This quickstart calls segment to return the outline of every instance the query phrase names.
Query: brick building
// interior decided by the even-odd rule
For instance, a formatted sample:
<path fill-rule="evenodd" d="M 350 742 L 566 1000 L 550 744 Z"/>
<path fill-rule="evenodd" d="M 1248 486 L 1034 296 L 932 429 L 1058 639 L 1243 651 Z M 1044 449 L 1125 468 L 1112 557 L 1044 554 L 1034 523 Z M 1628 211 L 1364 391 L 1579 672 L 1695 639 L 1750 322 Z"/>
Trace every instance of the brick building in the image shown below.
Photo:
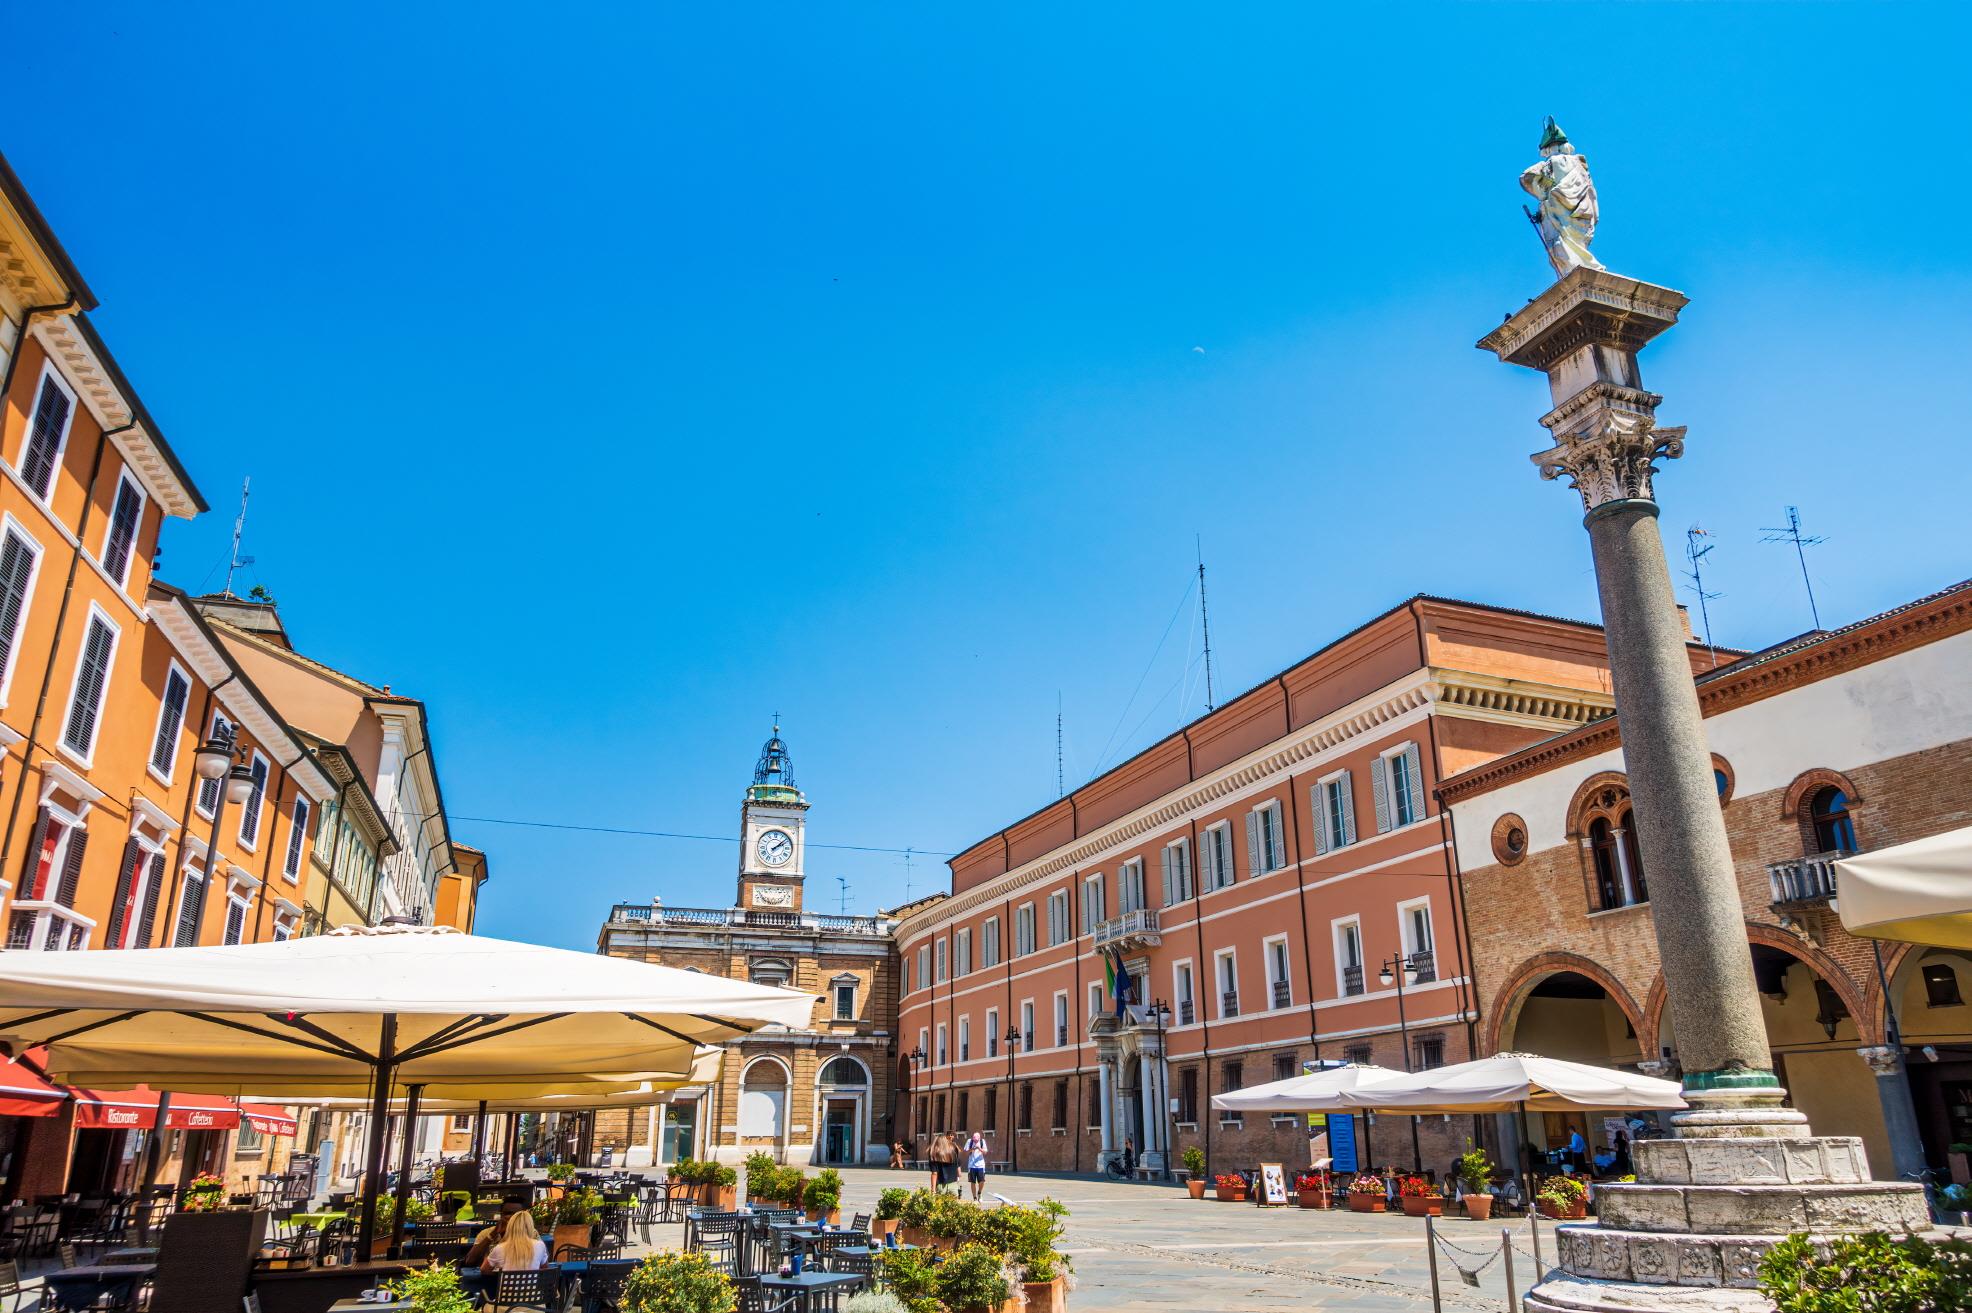
<path fill-rule="evenodd" d="M 635 1165 L 696 1156 L 732 1161 L 761 1148 L 790 1163 L 854 1163 L 886 1160 L 892 1129 L 895 993 L 894 921 L 886 917 L 824 914 L 804 907 L 807 799 L 794 783 L 791 759 L 777 727 L 763 748 L 743 800 L 737 890 L 733 906 L 717 908 L 666 907 L 660 902 L 616 905 L 598 937 L 599 952 L 810 992 L 819 997 L 811 1025 L 798 1031 L 769 1027 L 728 1046 L 717 1085 L 680 1090 L 668 1106 L 597 1112 L 593 1144 Z"/>
<path fill-rule="evenodd" d="M 1942 1168 L 1948 1145 L 1972 1139 L 1972 956 L 1958 950 L 1881 944 L 1847 935 L 1835 910 L 1834 856 L 1922 838 L 1972 823 L 1972 584 L 1962 584 L 1871 619 L 1726 660 L 1698 675 L 1698 688 L 1743 901 L 1747 938 L 1778 1072 L 1792 1099 L 1821 1135 L 1861 1135 L 1876 1174 L 1894 1179 L 1899 1158 L 1886 1130 L 1885 1108 L 1914 1098 L 1923 1156 Z M 1524 1050 L 1675 1075 L 1677 1044 L 1665 1010 L 1646 873 L 1631 840 L 1619 727 L 1612 716 L 1583 725 L 1447 779 L 1442 793 L 1453 814 L 1481 1010 L 1480 1051 Z M 1540 1149 L 1561 1144 L 1572 1128 L 1600 1140 L 1604 1128 L 1573 1117 L 1533 1118 Z"/>
<path fill-rule="evenodd" d="M 914 1140 L 935 1129 L 984 1131 L 997 1159 L 1029 1169 L 1092 1171 L 1129 1139 L 1150 1171 L 1197 1143 L 1218 1169 L 1307 1160 L 1306 1128 L 1295 1118 L 1216 1117 L 1209 1095 L 1298 1073 L 1308 1061 L 1354 1059 L 1402 1070 L 1460 1061 L 1472 1054 L 1479 1013 L 1462 925 L 1450 827 L 1435 798 L 1437 781 L 1609 713 L 1611 700 L 1602 635 L 1596 626 L 1422 596 L 1402 604 L 951 860 L 951 896 L 908 912 L 897 931 L 905 992 L 898 1028 Z M 1412 1162 L 1409 1121 L 1383 1118 L 1371 1130 L 1368 1156 L 1378 1163 Z M 1439 1166 L 1461 1147 L 1472 1126 L 1437 1120 L 1420 1126 L 1421 1158 Z M 1142 1005 L 1118 1011 L 1105 984 L 1105 951 L 1117 950 Z M 1416 978 L 1399 992 L 1406 958 Z"/>

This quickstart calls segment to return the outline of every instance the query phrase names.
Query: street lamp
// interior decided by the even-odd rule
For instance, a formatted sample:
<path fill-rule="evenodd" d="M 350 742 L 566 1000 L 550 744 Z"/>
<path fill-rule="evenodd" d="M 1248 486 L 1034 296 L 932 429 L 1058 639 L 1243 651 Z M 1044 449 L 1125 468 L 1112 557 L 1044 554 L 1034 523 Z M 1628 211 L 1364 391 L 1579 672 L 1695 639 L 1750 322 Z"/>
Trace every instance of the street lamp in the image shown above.
<path fill-rule="evenodd" d="M 1404 1067 L 1407 1074 L 1413 1070 L 1412 1057 L 1408 1042 L 1406 1014 L 1404 1000 L 1404 985 L 1416 985 L 1421 964 L 1420 955 L 1414 954 L 1383 960 L 1379 976 L 1381 983 L 1387 987 L 1395 981 L 1399 1011 L 1400 1041 L 1403 1047 Z M 1414 1157 L 1414 1170 L 1421 1171 L 1421 1154 L 1417 1116 L 1410 1117 Z"/>
<path fill-rule="evenodd" d="M 1173 1012 L 1170 1006 L 1162 997 L 1153 1001 L 1149 1009 L 1151 1017 L 1155 1020 L 1158 1039 L 1158 1062 L 1149 1075 L 1153 1105 L 1158 1111 L 1162 1149 L 1162 1180 L 1167 1183 L 1172 1181 L 1171 1160 L 1174 1137 L 1171 1125 L 1168 1092 L 1168 1075 L 1165 1080 L 1163 1095 L 1159 1093 L 1157 1075 L 1167 1070 L 1164 1036 L 1165 1028 Z"/>
<path fill-rule="evenodd" d="M 1009 1155 L 1009 1172 L 1018 1173 L 1018 1136 L 1016 1092 L 1017 1088 L 1014 1077 L 1014 1058 L 1019 1048 L 1024 1044 L 1031 1044 L 1032 1035 L 1015 1028 L 1006 1034 L 1008 1074 L 1007 1085 L 1007 1112 Z"/>

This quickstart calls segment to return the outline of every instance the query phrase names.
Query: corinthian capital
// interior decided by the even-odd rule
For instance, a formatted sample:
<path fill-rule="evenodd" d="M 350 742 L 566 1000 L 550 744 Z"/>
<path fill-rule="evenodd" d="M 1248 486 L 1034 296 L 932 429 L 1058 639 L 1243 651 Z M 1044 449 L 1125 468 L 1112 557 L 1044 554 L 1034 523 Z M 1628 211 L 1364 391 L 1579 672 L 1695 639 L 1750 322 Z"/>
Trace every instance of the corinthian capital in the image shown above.
<path fill-rule="evenodd" d="M 1858 1054 L 1866 1063 L 1874 1075 L 1887 1076 L 1896 1074 L 1901 1056 L 1900 1049 L 1885 1045 L 1864 1047 L 1857 1050 Z"/>
<path fill-rule="evenodd" d="M 1685 428 L 1658 428 L 1649 407 L 1613 403 L 1606 397 L 1600 403 L 1569 417 L 1572 422 L 1557 431 L 1557 445 L 1531 457 L 1544 479 L 1566 478 L 1579 493 L 1588 512 L 1615 500 L 1654 500 L 1653 478 L 1658 460 L 1681 457 Z"/>

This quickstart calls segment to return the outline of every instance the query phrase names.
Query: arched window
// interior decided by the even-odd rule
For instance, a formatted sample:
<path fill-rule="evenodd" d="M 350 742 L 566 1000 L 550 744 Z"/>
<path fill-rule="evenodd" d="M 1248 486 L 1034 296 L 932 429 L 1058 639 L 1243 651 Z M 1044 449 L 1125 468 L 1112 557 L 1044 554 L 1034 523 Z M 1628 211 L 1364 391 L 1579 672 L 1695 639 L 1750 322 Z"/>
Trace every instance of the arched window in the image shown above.
<path fill-rule="evenodd" d="M 1858 846 L 1847 795 L 1842 789 L 1830 786 L 1818 790 L 1811 799 L 1809 811 L 1816 852 L 1854 853 Z"/>
<path fill-rule="evenodd" d="M 740 1103 L 740 1132 L 741 1136 L 783 1138 L 788 1087 L 788 1076 L 785 1068 L 774 1060 L 759 1060 L 750 1065 L 743 1074 Z"/>
<path fill-rule="evenodd" d="M 1588 830 L 1598 908 L 1606 909 L 1623 906 L 1620 859 L 1614 828 L 1606 817 L 1598 817 L 1590 823 Z"/>
<path fill-rule="evenodd" d="M 1628 902 L 1637 903 L 1648 902 L 1648 893 L 1632 809 L 1625 808 L 1619 820 L 1622 857 L 1628 881 Z"/>
<path fill-rule="evenodd" d="M 869 1078 L 861 1065 L 851 1058 L 837 1057 L 826 1063 L 819 1074 L 819 1084 L 828 1088 L 866 1088 L 869 1084 Z"/>

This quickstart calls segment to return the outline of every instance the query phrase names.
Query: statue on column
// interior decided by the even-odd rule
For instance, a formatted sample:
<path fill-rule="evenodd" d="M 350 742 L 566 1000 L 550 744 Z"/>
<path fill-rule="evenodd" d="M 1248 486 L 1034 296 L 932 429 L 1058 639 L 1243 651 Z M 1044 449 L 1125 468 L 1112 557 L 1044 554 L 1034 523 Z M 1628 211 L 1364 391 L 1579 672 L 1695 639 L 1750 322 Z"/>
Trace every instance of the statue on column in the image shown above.
<path fill-rule="evenodd" d="M 1599 216 L 1597 194 L 1586 160 L 1575 149 L 1552 117 L 1547 118 L 1539 150 L 1542 159 L 1519 176 L 1522 188 L 1539 201 L 1539 212 L 1527 211 L 1530 221 L 1537 227 L 1558 279 L 1579 266 L 1597 270 L 1605 268 L 1589 251 Z"/>

